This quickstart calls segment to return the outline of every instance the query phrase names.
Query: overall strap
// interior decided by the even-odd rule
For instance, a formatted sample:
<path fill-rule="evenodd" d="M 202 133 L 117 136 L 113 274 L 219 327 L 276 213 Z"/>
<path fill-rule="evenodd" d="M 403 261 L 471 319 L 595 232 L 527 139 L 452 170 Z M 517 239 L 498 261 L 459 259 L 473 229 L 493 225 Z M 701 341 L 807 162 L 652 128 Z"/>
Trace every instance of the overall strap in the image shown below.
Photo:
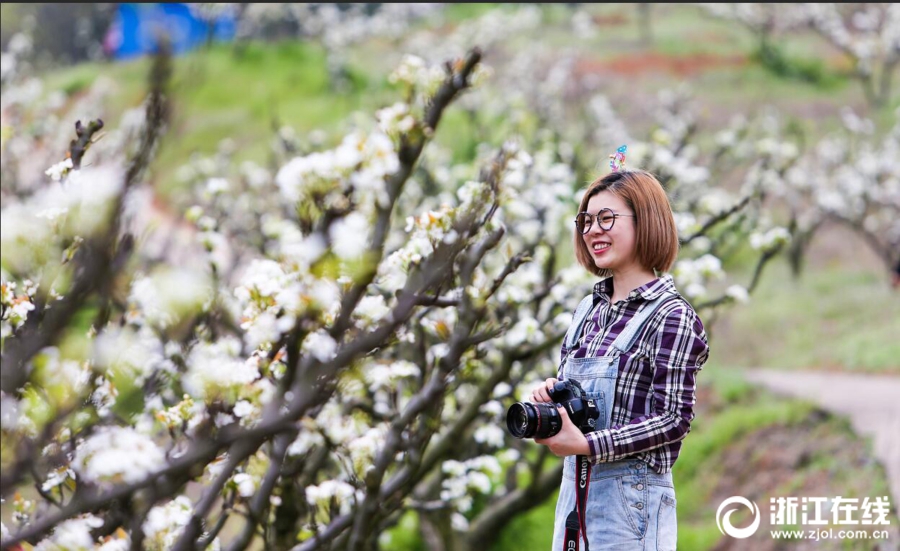
<path fill-rule="evenodd" d="M 571 353 L 575 351 L 582 338 L 583 326 L 593 309 L 593 291 L 581 300 L 575 311 L 572 322 L 569 327 L 564 340 L 567 350 Z"/>
<path fill-rule="evenodd" d="M 617 356 L 628 351 L 633 344 L 635 339 L 646 324 L 657 311 L 667 302 L 679 296 L 678 294 L 670 291 L 666 291 L 646 305 L 628 321 L 624 330 L 618 336 L 609 348 L 613 349 L 613 354 Z"/>

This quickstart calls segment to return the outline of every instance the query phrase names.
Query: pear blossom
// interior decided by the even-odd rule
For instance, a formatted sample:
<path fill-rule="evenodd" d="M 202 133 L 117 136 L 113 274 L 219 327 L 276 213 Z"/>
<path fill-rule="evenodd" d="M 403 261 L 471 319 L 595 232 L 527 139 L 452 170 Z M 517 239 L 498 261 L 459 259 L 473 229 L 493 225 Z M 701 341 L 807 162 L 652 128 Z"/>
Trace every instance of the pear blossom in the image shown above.
<path fill-rule="evenodd" d="M 69 170 L 73 169 L 73 163 L 71 158 L 66 158 L 65 160 L 53 165 L 45 171 L 46 175 L 50 176 L 51 180 L 58 182 L 67 174 Z"/>
<path fill-rule="evenodd" d="M 171 548 L 179 538 L 183 529 L 191 519 L 192 511 L 192 503 L 188 497 L 181 495 L 167 503 L 153 507 L 149 512 L 142 526 L 145 537 L 145 548 L 154 551 L 161 551 Z M 210 547 L 218 549 L 220 545 L 217 537 Z"/>
<path fill-rule="evenodd" d="M 163 468 L 167 464 L 163 450 L 147 436 L 125 427 L 107 426 L 99 429 L 78 445 L 71 465 L 80 480 L 101 484 L 115 483 L 120 481 L 128 483 L 138 482 Z"/>
<path fill-rule="evenodd" d="M 188 353 L 187 362 L 189 368 L 183 379 L 184 388 L 193 396 L 203 398 L 216 396 L 229 389 L 237 389 L 249 385 L 260 377 L 257 358 L 242 359 L 239 355 L 240 351 L 240 341 L 232 337 L 226 337 L 214 343 L 199 343 Z"/>
<path fill-rule="evenodd" d="M 743 303 L 749 302 L 750 297 L 747 289 L 742 286 L 738 285 L 730 285 L 727 290 L 725 294 L 738 302 Z"/>
<path fill-rule="evenodd" d="M 326 480 L 317 485 L 307 486 L 305 490 L 306 498 L 307 502 L 311 505 L 323 508 L 327 508 L 332 499 L 337 502 L 341 515 L 350 512 L 354 499 L 359 499 L 357 492 L 354 487 L 345 482 L 336 480 Z"/>
<path fill-rule="evenodd" d="M 94 550 L 94 539 L 91 535 L 91 531 L 103 525 L 103 519 L 89 514 L 64 521 L 56 526 L 51 536 L 41 541 L 34 547 L 34 551 Z"/>

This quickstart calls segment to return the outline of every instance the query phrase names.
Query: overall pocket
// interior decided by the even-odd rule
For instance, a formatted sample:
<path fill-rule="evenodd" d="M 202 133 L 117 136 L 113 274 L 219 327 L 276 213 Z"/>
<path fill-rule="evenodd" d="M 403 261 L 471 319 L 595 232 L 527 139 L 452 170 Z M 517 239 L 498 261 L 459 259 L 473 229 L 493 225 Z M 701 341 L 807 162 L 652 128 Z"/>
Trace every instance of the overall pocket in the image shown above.
<path fill-rule="evenodd" d="M 674 495 L 670 493 L 672 489 L 665 489 L 661 496 L 657 518 L 657 551 L 675 551 L 677 543 L 677 516 L 676 499 Z"/>
<path fill-rule="evenodd" d="M 621 500 L 622 512 L 624 519 L 630 526 L 637 537 L 643 538 L 646 532 L 648 513 L 648 500 L 649 490 L 645 475 L 640 474 L 616 476 L 616 480 Z"/>

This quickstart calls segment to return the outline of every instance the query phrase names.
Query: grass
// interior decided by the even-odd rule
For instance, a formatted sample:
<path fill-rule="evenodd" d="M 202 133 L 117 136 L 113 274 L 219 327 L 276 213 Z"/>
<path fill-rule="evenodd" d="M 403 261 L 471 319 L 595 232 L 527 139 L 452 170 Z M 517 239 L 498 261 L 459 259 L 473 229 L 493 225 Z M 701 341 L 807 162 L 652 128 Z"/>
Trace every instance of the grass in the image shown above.
<path fill-rule="evenodd" d="M 555 511 L 558 494 L 557 490 L 547 500 L 524 514 L 518 516 L 504 528 L 496 543 L 493 547 L 494 551 L 509 551 L 525 549 L 551 549 L 552 543 Z"/>
<path fill-rule="evenodd" d="M 783 401 L 768 396 L 762 399 L 731 407 L 719 414 L 707 419 L 688 437 L 673 471 L 679 512 L 679 546 L 688 549 L 706 549 L 716 542 L 721 535 L 715 523 L 714 503 L 710 501 L 712 492 L 721 482 L 723 477 L 734 473 L 721 473 L 719 456 L 731 444 L 757 430 L 772 425 L 793 425 L 804 419 L 809 414 L 811 407 L 801 402 Z"/>
<path fill-rule="evenodd" d="M 497 8 L 503 4 L 499 3 L 454 3 L 449 5 L 444 12 L 444 17 L 447 22 L 459 24 L 481 16 Z"/>
<path fill-rule="evenodd" d="M 291 126 L 301 134 L 317 129 L 332 129 L 340 126 L 353 111 L 370 111 L 384 104 L 391 95 L 383 79 L 373 78 L 358 68 L 350 66 L 350 89 L 338 93 L 333 90 L 327 74 L 325 51 L 319 45 L 298 42 L 286 42 L 274 44 L 248 43 L 241 50 L 231 45 L 214 44 L 210 49 L 193 52 L 175 59 L 172 86 L 173 112 L 170 129 L 153 164 L 156 180 L 166 196 L 176 191 L 179 185 L 173 174 L 194 154 L 209 155 L 216 151 L 222 138 L 230 137 L 235 141 L 239 160 L 252 159 L 263 163 L 276 127 L 283 125 Z M 115 127 L 126 109 L 140 104 L 146 92 L 145 83 L 149 64 L 147 58 L 112 64 L 84 64 L 47 76 L 46 88 L 69 90 L 76 94 L 86 89 L 98 75 L 107 75 L 118 87 L 103 115 Z"/>
<path fill-rule="evenodd" d="M 823 369 L 883 373 L 900 373 L 900 342 L 894 337 L 900 333 L 900 318 L 894 314 L 900 310 L 900 293 L 891 290 L 886 281 L 887 274 L 839 265 L 828 269 L 809 269 L 796 281 L 792 279 L 786 262 L 779 260 L 769 267 L 750 303 L 735 306 L 721 324 L 710 328 L 712 349 L 709 366 L 716 369 L 722 366 L 794 369 Z"/>

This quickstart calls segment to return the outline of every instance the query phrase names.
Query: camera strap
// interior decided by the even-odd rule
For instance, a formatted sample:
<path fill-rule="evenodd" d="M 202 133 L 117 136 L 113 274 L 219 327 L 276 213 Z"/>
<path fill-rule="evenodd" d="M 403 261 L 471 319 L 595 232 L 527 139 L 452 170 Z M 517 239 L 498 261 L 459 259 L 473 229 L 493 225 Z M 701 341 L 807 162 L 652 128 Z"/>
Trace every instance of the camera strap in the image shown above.
<path fill-rule="evenodd" d="M 578 551 L 579 547 L 578 537 L 580 531 L 584 544 L 584 551 L 589 551 L 585 519 L 585 512 L 587 501 L 587 496 L 590 483 L 590 474 L 591 466 L 586 456 L 578 455 L 576 459 L 576 472 L 578 476 L 575 482 L 575 491 L 576 499 L 575 506 L 567 517 L 565 524 L 565 538 L 563 550 L 568 551 Z"/>

